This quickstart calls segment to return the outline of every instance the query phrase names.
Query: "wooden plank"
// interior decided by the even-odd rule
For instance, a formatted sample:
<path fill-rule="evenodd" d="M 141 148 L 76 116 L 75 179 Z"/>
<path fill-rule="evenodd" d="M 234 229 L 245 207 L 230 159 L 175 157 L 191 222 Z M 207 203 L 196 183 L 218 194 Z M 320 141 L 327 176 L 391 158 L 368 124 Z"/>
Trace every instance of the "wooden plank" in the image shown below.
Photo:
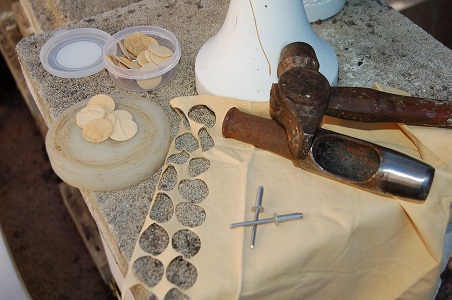
<path fill-rule="evenodd" d="M 17 25 L 20 33 L 21 33 L 22 37 L 26 37 L 30 36 L 34 34 L 34 32 L 29 21 L 21 4 L 18 1 L 12 4 L 12 11 Z"/>
<path fill-rule="evenodd" d="M 17 44 L 23 37 L 16 22 L 16 15 L 12 10 L 3 12 L 0 16 L 0 52 L 3 56 L 20 92 L 30 111 L 39 129 L 44 136 L 47 131 L 47 127 L 41 114 L 29 90 L 17 56 L 16 50 L 15 49 Z M 22 22 L 24 27 L 26 27 L 26 19 Z M 17 4 L 15 9 L 18 11 Z"/>
<path fill-rule="evenodd" d="M 112 288 L 112 290 L 115 290 L 113 277 L 109 267 L 107 258 L 104 250 L 99 231 L 93 218 L 84 201 L 83 197 L 78 189 L 63 182 L 58 185 L 65 205 L 93 260 L 104 282 Z"/>
<path fill-rule="evenodd" d="M 20 0 L 20 3 L 24 13 L 30 25 L 31 29 L 34 34 L 40 34 L 44 32 L 41 27 L 33 11 L 33 8 L 31 3 L 27 0 Z"/>
<path fill-rule="evenodd" d="M 17 1 L 18 0 L 1 0 L 0 3 L 0 12 L 2 11 L 6 11 L 10 10 L 13 3 Z"/>
<path fill-rule="evenodd" d="M 386 4 L 387 4 L 395 9 L 399 11 L 404 10 L 409 8 L 423 3 L 429 1 L 427 0 L 385 0 Z"/>

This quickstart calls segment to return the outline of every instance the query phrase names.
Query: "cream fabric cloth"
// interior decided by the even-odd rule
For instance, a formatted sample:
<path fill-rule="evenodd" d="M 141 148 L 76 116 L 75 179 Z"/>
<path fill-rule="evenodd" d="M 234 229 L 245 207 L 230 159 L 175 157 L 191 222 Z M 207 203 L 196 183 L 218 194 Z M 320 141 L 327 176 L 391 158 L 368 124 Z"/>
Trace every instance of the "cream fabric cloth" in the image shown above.
<path fill-rule="evenodd" d="M 437 169 L 430 194 L 424 203 L 395 199 L 373 194 L 294 167 L 291 161 L 241 142 L 221 137 L 221 128 L 225 113 L 233 106 L 253 114 L 269 117 L 268 102 L 250 102 L 211 96 L 195 96 L 172 99 L 171 105 L 187 114 L 195 105 L 205 105 L 215 112 L 216 122 L 214 128 L 206 128 L 216 145 L 205 153 L 199 149 L 191 153 L 191 157 L 204 157 L 210 161 L 210 169 L 197 177 L 205 182 L 209 189 L 209 196 L 199 204 L 206 212 L 206 221 L 201 225 L 190 229 L 201 238 L 201 250 L 197 255 L 186 260 L 196 267 L 198 274 L 197 282 L 191 287 L 180 291 L 194 299 L 424 299 L 431 299 L 434 295 L 441 270 L 444 236 L 449 217 L 452 192 L 449 188 L 452 184 L 452 130 L 392 125 L 369 125 L 364 131 L 361 123 L 348 122 L 327 118 L 324 127 L 396 149 L 423 160 Z M 282 214 L 302 212 L 305 218 L 275 226 L 271 224 L 258 226 L 255 247 L 250 250 L 251 227 L 231 229 L 229 224 L 253 219 L 254 215 L 250 209 L 254 204 L 258 185 L 264 187 L 263 205 L 265 209 L 260 218 L 272 217 L 273 213 Z M 164 277 L 161 282 L 150 290 L 161 299 L 174 286 Z M 175 231 L 186 228 L 173 218 L 162 225 L 171 237 Z M 166 266 L 178 254 L 170 246 L 157 257 Z M 176 165 L 179 179 L 190 178 L 187 165 Z M 175 206 L 183 201 L 176 189 L 168 192 Z M 199 129 L 205 127 L 189 119 L 191 127 L 190 131 L 197 139 Z M 140 282 L 128 272 L 124 289 Z M 141 256 L 149 255 L 137 246 L 132 257 L 132 263 Z M 143 230 L 155 222 L 147 217 Z M 172 144 L 168 156 L 179 152 Z M 187 130 L 181 125 L 181 134 Z M 358 125 L 361 129 L 350 127 Z"/>

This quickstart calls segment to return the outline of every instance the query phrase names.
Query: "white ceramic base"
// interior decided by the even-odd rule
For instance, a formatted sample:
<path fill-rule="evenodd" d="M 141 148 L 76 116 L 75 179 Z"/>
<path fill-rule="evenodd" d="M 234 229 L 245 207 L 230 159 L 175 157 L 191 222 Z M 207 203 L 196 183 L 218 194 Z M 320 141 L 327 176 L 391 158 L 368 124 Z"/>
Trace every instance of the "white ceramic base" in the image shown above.
<path fill-rule="evenodd" d="M 337 84 L 338 68 L 338 63 L 336 55 L 332 47 L 323 39 L 316 34 L 308 21 L 301 1 L 285 0 L 251 0 L 252 7 L 249 0 L 231 0 L 224 24 L 216 35 L 209 39 L 202 47 L 198 53 L 195 64 L 196 86 L 198 94 L 203 94 L 223 96 L 252 101 L 268 101 L 271 85 L 277 82 L 277 69 L 280 53 L 284 46 L 292 42 L 301 41 L 309 43 L 315 49 L 320 65 L 320 71 L 329 81 L 331 85 Z"/>
<path fill-rule="evenodd" d="M 314 22 L 320 20 L 324 20 L 333 16 L 341 10 L 345 4 L 346 0 L 303 0 L 304 5 L 306 14 L 309 22 Z"/>

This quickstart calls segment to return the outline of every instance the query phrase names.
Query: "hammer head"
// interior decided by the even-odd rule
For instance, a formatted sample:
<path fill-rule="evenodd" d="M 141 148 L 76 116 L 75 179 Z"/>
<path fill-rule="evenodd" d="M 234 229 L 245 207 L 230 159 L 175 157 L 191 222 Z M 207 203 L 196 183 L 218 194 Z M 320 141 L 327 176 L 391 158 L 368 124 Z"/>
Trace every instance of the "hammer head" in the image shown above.
<path fill-rule="evenodd" d="M 270 96 L 270 111 L 271 117 L 279 122 L 285 129 L 290 149 L 294 158 L 298 160 L 304 160 L 308 154 L 312 144 L 313 139 L 317 130 L 321 123 L 330 98 L 330 88 L 328 80 L 318 71 L 319 64 L 314 51 L 310 45 L 301 42 L 297 42 L 288 45 L 282 50 L 280 60 L 278 67 L 279 78 L 278 83 L 272 85 Z"/>
<path fill-rule="evenodd" d="M 293 68 L 298 67 L 306 68 L 316 70 L 318 71 L 320 66 L 315 53 L 314 49 L 309 44 L 302 42 L 294 42 L 285 46 L 282 50 L 280 55 L 280 59 L 278 65 L 277 74 L 279 78 L 285 71 Z"/>

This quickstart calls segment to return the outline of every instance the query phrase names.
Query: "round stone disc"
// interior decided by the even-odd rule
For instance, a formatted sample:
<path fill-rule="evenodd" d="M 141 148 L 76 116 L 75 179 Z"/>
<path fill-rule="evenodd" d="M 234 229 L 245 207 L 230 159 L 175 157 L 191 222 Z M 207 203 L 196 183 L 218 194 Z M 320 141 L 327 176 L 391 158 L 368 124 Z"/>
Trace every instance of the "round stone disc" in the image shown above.
<path fill-rule="evenodd" d="M 50 127 L 46 137 L 46 149 L 52 166 L 56 174 L 65 182 L 80 189 L 94 191 L 109 191 L 123 189 L 136 184 L 152 176 L 164 163 L 170 144 L 170 129 L 169 122 L 165 113 L 158 105 L 146 99 L 132 95 L 111 95 L 116 104 L 116 109 L 122 109 L 130 112 L 138 126 L 138 131 L 134 137 L 126 141 L 116 141 L 109 139 L 97 144 L 85 140 L 82 135 L 82 129 L 75 124 L 76 113 L 86 106 L 88 99 L 74 105 L 63 112 Z"/>

